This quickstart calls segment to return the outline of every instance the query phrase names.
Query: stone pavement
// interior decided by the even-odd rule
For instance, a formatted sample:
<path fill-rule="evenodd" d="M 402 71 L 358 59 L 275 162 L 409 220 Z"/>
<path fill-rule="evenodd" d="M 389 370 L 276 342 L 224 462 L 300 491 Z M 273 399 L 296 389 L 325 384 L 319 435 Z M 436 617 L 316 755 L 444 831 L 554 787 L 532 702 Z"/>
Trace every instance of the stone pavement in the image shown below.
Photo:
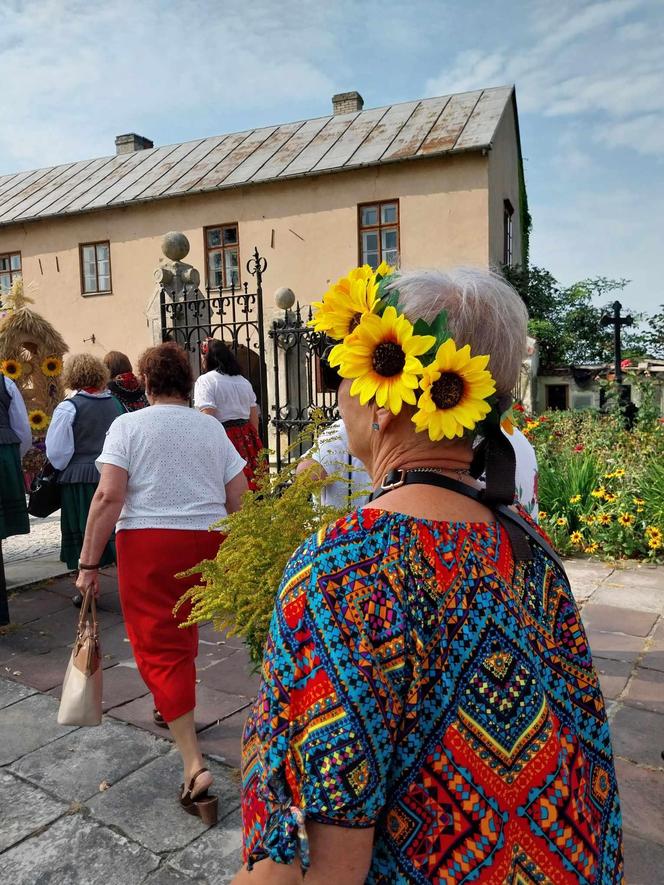
<path fill-rule="evenodd" d="M 104 721 L 100 728 L 69 729 L 56 725 L 57 699 L 77 615 L 70 603 L 71 577 L 61 578 L 9 597 L 13 625 L 0 636 L 0 864 L 2 880 L 15 885 L 132 885 L 136 883 L 183 885 L 193 882 L 221 885 L 230 881 L 240 862 L 240 835 L 238 766 L 240 732 L 257 683 L 240 642 L 203 626 L 199 653 L 197 726 L 220 796 L 220 822 L 212 830 L 180 812 L 174 792 L 181 779 L 177 754 L 164 731 L 152 725 L 150 697 L 133 664 L 118 603 L 114 569 L 103 574 L 100 614 L 104 662 Z M 570 561 L 567 566 L 593 650 L 611 720 L 625 824 L 626 880 L 630 885 L 659 885 L 664 867 L 664 679 L 664 569 L 632 566 L 615 568 L 596 562 Z"/>
<path fill-rule="evenodd" d="M 10 537 L 2 542 L 3 555 L 7 585 L 10 591 L 66 574 L 68 570 L 66 565 L 59 560 L 61 534 L 60 529 L 60 510 L 48 517 L 44 518 L 30 517 L 30 534 Z"/>

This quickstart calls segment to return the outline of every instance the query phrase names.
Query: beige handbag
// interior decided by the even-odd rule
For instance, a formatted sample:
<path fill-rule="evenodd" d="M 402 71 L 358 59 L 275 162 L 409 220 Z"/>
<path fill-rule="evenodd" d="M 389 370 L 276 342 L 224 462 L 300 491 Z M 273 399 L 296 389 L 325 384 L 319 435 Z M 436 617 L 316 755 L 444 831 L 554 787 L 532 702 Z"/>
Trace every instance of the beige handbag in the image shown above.
<path fill-rule="evenodd" d="M 89 589 L 84 598 L 81 608 L 76 639 L 64 679 L 61 700 L 57 720 L 60 725 L 95 726 L 101 724 L 102 714 L 102 672 L 96 604 L 93 592 Z"/>

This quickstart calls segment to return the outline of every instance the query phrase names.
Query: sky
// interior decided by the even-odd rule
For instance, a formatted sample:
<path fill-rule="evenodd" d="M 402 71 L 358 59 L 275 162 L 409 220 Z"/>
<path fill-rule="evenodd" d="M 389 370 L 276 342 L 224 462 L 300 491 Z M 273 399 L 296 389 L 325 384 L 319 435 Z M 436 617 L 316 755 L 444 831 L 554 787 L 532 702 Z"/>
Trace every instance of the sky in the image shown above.
<path fill-rule="evenodd" d="M 0 0 L 0 174 L 113 154 L 116 134 L 138 131 L 159 145 L 328 114 L 333 93 L 357 89 L 369 107 L 512 83 L 516 86 L 529 207 L 533 217 L 531 263 L 547 268 L 565 285 L 594 275 L 631 280 L 619 298 L 630 311 L 655 311 L 664 299 L 664 0 L 398 0 L 254 0 L 242 3 L 213 0 Z"/>

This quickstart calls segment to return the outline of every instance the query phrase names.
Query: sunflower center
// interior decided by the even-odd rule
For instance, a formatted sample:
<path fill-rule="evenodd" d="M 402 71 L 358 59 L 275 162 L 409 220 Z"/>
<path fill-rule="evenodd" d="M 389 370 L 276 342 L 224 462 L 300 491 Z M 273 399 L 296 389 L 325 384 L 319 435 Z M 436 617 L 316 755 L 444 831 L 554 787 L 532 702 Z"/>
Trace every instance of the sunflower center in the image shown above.
<path fill-rule="evenodd" d="M 461 401 L 464 391 L 464 383 L 462 378 L 457 374 L 453 372 L 443 372 L 438 380 L 431 385 L 430 395 L 437 408 L 444 410 L 455 407 Z"/>
<path fill-rule="evenodd" d="M 360 312 L 356 312 L 351 319 L 349 325 L 349 334 L 353 332 L 357 327 L 359 325 L 362 318 L 362 314 Z"/>
<path fill-rule="evenodd" d="M 372 360 L 373 369 L 380 375 L 384 377 L 390 377 L 399 374 L 404 368 L 406 359 L 405 354 L 401 346 L 394 342 L 390 341 L 385 341 L 378 344 L 373 353 Z"/>

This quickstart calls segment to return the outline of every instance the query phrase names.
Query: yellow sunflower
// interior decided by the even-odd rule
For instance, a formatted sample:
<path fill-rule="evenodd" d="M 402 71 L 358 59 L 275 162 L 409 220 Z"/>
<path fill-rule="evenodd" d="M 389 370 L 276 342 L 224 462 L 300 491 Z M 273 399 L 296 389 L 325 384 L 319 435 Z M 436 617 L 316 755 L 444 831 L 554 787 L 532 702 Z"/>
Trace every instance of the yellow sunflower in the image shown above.
<path fill-rule="evenodd" d="M 350 389 L 351 395 L 358 395 L 363 406 L 374 397 L 379 407 L 388 407 L 393 414 L 399 414 L 403 403 L 415 404 L 418 379 L 424 369 L 419 357 L 431 349 L 435 342 L 434 336 L 422 336 L 413 334 L 413 325 L 402 315 L 398 316 L 394 307 L 388 305 L 381 317 L 372 313 L 364 313 L 353 335 L 332 349 L 329 359 L 330 365 L 339 367 L 339 373 L 343 378 L 354 379 Z"/>
<path fill-rule="evenodd" d="M 602 486 L 597 489 L 591 491 L 592 497 L 599 499 L 603 499 L 606 495 L 606 490 L 604 486 Z"/>
<path fill-rule="evenodd" d="M 44 411 L 40 409 L 30 410 L 28 417 L 32 430 L 37 432 L 45 430 L 50 423 L 50 419 Z"/>
<path fill-rule="evenodd" d="M 613 493 L 607 492 L 606 491 L 604 498 L 604 500 L 608 503 L 614 503 L 617 499 L 617 495 Z"/>
<path fill-rule="evenodd" d="M 612 521 L 612 514 L 608 513 L 602 513 L 598 515 L 597 520 L 598 523 L 603 526 L 610 525 Z"/>
<path fill-rule="evenodd" d="M 584 548 L 584 552 L 588 554 L 594 554 L 598 551 L 599 547 L 598 542 L 592 542 Z"/>
<path fill-rule="evenodd" d="M 662 541 L 663 535 L 662 531 L 658 527 L 652 526 L 648 526 L 645 530 L 645 536 L 651 540 L 655 540 L 659 545 Z"/>
<path fill-rule="evenodd" d="M 635 517 L 629 513 L 624 512 L 619 516 L 618 521 L 621 526 L 626 527 L 631 525 L 635 522 Z"/>
<path fill-rule="evenodd" d="M 0 363 L 0 371 L 6 376 L 13 380 L 17 380 L 22 374 L 22 368 L 21 363 L 17 360 L 9 358 L 11 359 L 6 359 Z"/>
<path fill-rule="evenodd" d="M 420 385 L 423 391 L 418 401 L 418 410 L 412 418 L 418 432 L 428 428 L 430 440 L 436 441 L 446 438 L 461 437 L 466 429 L 472 430 L 491 410 L 491 405 L 486 401 L 497 389 L 490 373 L 486 369 L 489 359 L 487 355 L 471 357 L 469 344 L 457 350 L 455 342 L 449 338 L 439 347 L 434 359 L 424 370 Z"/>
<path fill-rule="evenodd" d="M 540 510 L 538 514 L 538 517 L 540 520 L 549 518 L 548 517 L 548 513 L 544 510 Z"/>
<path fill-rule="evenodd" d="M 566 526 L 567 524 L 567 519 L 564 517 L 560 517 L 556 519 L 556 525 L 560 527 Z"/>
<path fill-rule="evenodd" d="M 62 361 L 56 356 L 52 355 L 45 358 L 42 362 L 40 367 L 43 374 L 48 377 L 55 377 L 60 375 L 62 371 Z"/>
<path fill-rule="evenodd" d="M 393 268 L 384 262 L 374 271 L 368 264 L 354 269 L 345 277 L 340 278 L 325 294 L 322 301 L 313 303 L 314 318 L 309 323 L 316 331 L 327 333 L 331 338 L 341 340 L 354 331 L 363 315 L 373 312 L 378 302 L 378 277 L 383 277 L 393 272 Z"/>
<path fill-rule="evenodd" d="M 651 536 L 648 541 L 648 547 L 654 551 L 659 549 L 662 545 L 662 540 L 661 536 Z"/>
<path fill-rule="evenodd" d="M 580 545 L 584 540 L 582 533 L 578 531 L 571 532 L 570 539 L 571 543 L 575 545 Z"/>
<path fill-rule="evenodd" d="M 579 503 L 581 500 L 581 495 L 578 494 L 573 496 L 570 499 L 570 503 L 573 504 Z"/>

